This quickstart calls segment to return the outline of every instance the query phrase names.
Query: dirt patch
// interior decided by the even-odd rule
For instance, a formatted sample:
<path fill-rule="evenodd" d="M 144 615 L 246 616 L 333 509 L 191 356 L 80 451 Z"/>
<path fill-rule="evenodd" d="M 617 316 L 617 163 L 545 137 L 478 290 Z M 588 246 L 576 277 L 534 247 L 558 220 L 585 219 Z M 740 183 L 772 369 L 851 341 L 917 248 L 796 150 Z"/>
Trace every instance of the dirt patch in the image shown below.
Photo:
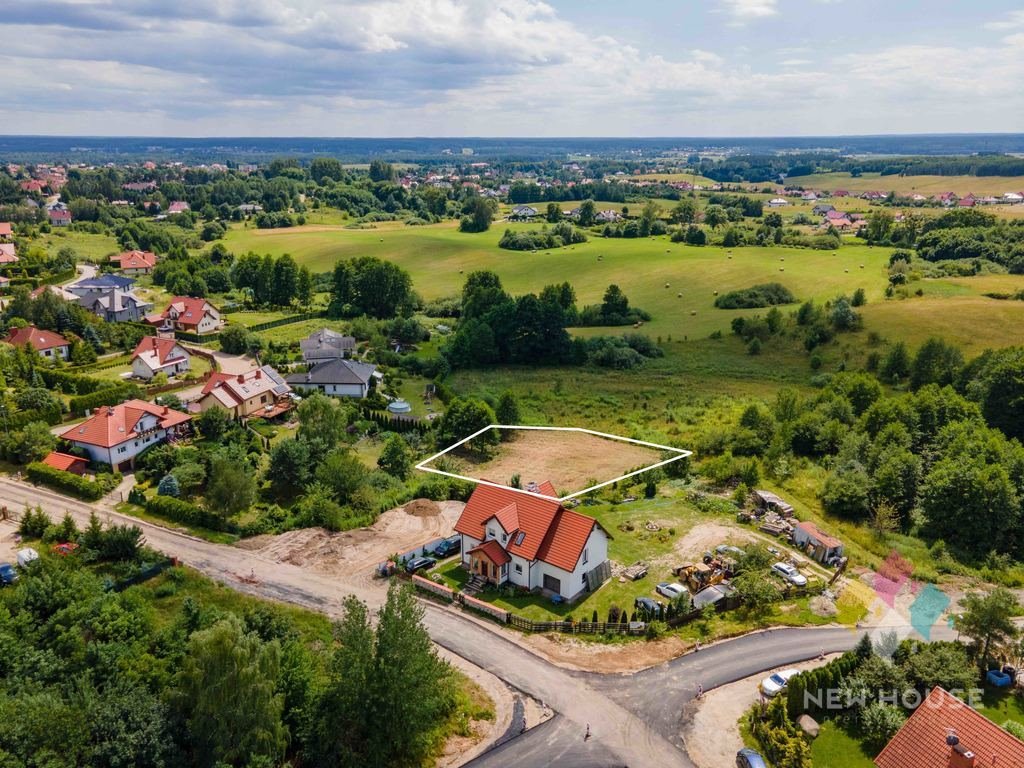
<path fill-rule="evenodd" d="M 407 514 L 419 517 L 433 517 L 440 514 L 440 508 L 436 502 L 426 499 L 416 499 L 405 505 L 404 509 Z"/>
<path fill-rule="evenodd" d="M 398 508 L 384 512 L 372 526 L 334 534 L 322 528 L 301 529 L 278 535 L 262 535 L 241 541 L 236 546 L 253 552 L 267 559 L 308 568 L 329 575 L 372 578 L 373 567 L 393 554 L 405 552 L 431 540 L 450 535 L 464 506 L 462 502 L 452 501 L 436 502 L 420 498 Z"/>
<path fill-rule="evenodd" d="M 678 637 L 672 636 L 649 642 L 633 642 L 622 645 L 612 645 L 583 641 L 559 635 L 543 635 L 536 634 L 525 636 L 519 643 L 561 667 L 585 671 L 599 670 L 603 673 L 622 673 L 638 671 L 673 659 L 685 653 L 693 644 Z"/>
<path fill-rule="evenodd" d="M 466 450 L 449 454 L 461 464 L 461 473 L 503 484 L 509 483 L 513 475 L 519 475 L 522 484 L 550 481 L 561 494 L 582 490 L 595 482 L 610 480 L 636 469 L 657 463 L 662 457 L 659 451 L 623 441 L 609 439 L 587 433 L 556 431 L 529 431 L 510 432 L 514 438 L 500 444 L 492 458 L 481 461 Z"/>
<path fill-rule="evenodd" d="M 16 564 L 16 552 L 21 548 L 20 542 L 20 538 L 17 533 L 17 523 L 9 521 L 0 521 L 0 563 L 5 563 Z"/>
<path fill-rule="evenodd" d="M 692 701 L 684 708 L 682 735 L 687 752 L 698 768 L 731 768 L 735 765 L 737 751 L 744 746 L 739 730 L 738 721 L 743 715 L 759 698 L 757 686 L 772 670 L 715 689 L 705 694 L 700 701 Z M 825 662 L 816 660 L 787 667 L 803 670 L 819 667 Z M 708 738 L 708 734 L 714 734 L 714 738 Z"/>

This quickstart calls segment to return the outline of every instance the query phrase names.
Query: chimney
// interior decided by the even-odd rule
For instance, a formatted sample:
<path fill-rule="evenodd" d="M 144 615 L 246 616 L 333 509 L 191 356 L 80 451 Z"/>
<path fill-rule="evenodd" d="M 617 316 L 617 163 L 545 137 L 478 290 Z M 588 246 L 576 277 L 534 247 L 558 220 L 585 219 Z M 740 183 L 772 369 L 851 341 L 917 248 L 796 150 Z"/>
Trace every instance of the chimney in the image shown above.
<path fill-rule="evenodd" d="M 108 408 L 107 412 L 108 416 L 113 416 L 114 414 L 114 407 L 112 406 L 108 406 Z"/>
<path fill-rule="evenodd" d="M 262 371 L 258 368 L 255 373 L 255 379 L 261 379 L 262 375 Z"/>
<path fill-rule="evenodd" d="M 948 764 L 949 768 L 975 768 L 975 755 L 962 744 L 958 743 L 952 746 Z"/>
<path fill-rule="evenodd" d="M 237 382 L 240 383 L 244 383 L 245 379 L 244 374 L 238 374 L 237 378 Z"/>

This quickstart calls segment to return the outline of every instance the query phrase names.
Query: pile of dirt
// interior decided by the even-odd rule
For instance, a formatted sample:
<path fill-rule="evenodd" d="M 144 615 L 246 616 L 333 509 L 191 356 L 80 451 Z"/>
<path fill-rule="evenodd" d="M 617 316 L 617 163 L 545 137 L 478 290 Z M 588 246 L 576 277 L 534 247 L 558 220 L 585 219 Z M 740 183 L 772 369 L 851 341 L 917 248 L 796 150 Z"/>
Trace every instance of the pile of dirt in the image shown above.
<path fill-rule="evenodd" d="M 426 499 L 415 499 L 404 506 L 404 513 L 418 517 L 433 517 L 440 514 L 440 508 L 436 502 Z"/>

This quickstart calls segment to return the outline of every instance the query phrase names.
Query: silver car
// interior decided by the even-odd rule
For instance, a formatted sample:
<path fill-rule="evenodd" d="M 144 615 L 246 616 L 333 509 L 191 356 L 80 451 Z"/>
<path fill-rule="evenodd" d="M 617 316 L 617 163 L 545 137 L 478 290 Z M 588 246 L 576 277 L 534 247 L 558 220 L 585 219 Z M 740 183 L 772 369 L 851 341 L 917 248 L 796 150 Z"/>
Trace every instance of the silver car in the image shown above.
<path fill-rule="evenodd" d="M 791 564 L 784 562 L 777 562 L 771 566 L 773 571 L 794 586 L 802 587 L 807 585 L 807 579 Z"/>

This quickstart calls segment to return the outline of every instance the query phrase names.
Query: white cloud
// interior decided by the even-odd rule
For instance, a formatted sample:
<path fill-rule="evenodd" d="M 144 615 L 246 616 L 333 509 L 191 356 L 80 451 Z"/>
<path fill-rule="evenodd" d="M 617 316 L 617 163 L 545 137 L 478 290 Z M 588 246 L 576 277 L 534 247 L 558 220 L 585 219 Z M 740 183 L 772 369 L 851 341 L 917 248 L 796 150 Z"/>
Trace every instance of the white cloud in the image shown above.
<path fill-rule="evenodd" d="M 744 52 L 701 39 L 701 48 L 657 54 L 575 26 L 548 4 L 532 0 L 223 0 L 210 12 L 204 0 L 84 0 L 7 0 L 8 33 L 0 58 L 0 94 L 6 132 L 209 135 L 743 135 L 1024 129 L 1024 96 L 1016 85 L 1024 80 L 1024 42 L 1010 35 L 988 47 L 905 45 L 886 48 L 865 41 L 862 54 L 810 48 L 797 36 Z M 777 14 L 777 0 L 719 0 L 736 23 Z M 978 62 L 985 62 L 985 78 L 977 77 Z"/>
<path fill-rule="evenodd" d="M 988 29 L 997 30 L 1012 30 L 1024 28 L 1024 10 L 1011 11 L 1003 20 L 987 22 L 984 26 Z"/>
<path fill-rule="evenodd" d="M 735 22 L 744 22 L 773 16 L 778 14 L 778 0 L 719 0 L 724 7 L 723 10 L 731 16 Z"/>

